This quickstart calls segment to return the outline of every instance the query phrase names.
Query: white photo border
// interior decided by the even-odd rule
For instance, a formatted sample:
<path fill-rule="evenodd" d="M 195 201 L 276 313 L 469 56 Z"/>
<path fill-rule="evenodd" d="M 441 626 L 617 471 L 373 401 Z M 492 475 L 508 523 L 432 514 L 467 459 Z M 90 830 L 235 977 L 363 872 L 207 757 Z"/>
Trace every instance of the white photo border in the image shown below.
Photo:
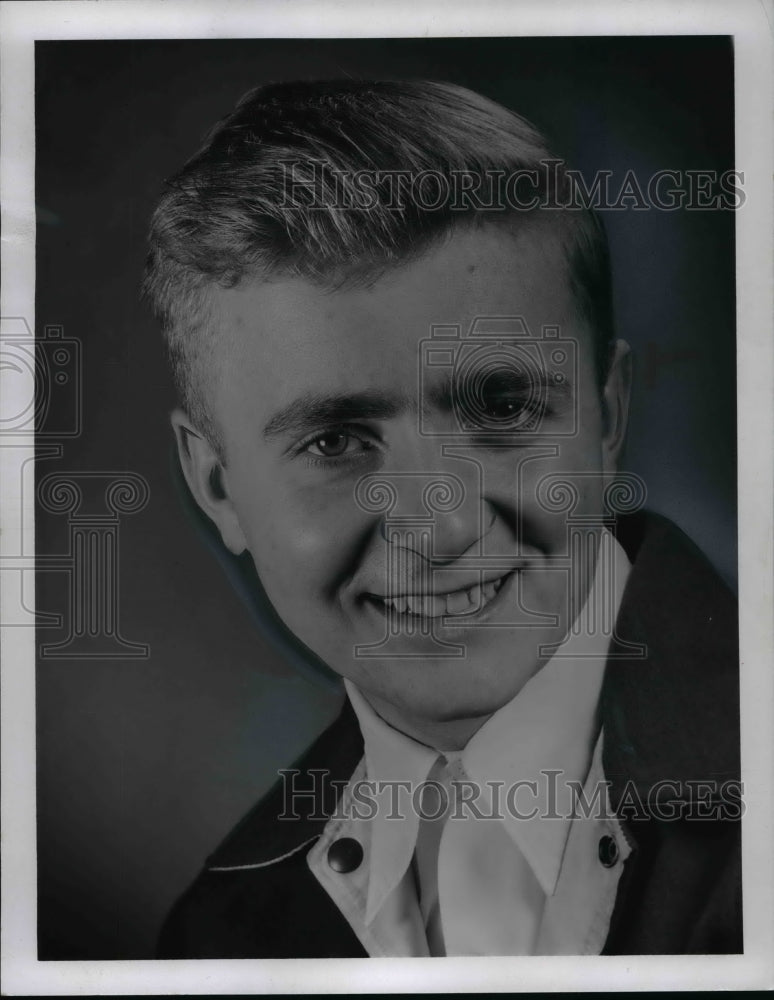
<path fill-rule="evenodd" d="M 385 3 L 338 0 L 113 0 L 108 4 L 79 0 L 10 0 L 0 3 L 1 71 L 0 198 L 2 202 L 2 316 L 24 316 L 34 330 L 35 246 L 34 165 L 34 43 L 36 39 L 267 38 L 660 35 L 730 35 L 734 38 L 736 167 L 744 171 L 746 202 L 736 215 L 737 288 L 739 577 L 743 774 L 746 810 L 743 825 L 745 954 L 737 956 L 571 957 L 410 959 L 166 961 L 37 961 L 36 893 L 34 636 L 31 629 L 9 628 L 2 633 L 2 981 L 5 995 L 50 995 L 470 992 L 746 989 L 774 987 L 771 934 L 774 923 L 773 892 L 774 792 L 774 677 L 772 547 L 774 400 L 772 130 L 772 4 L 756 0 L 631 3 L 618 0 L 478 0 L 395 0 Z M 7 513 L 20 505 L 12 477 L 0 477 L 0 508 Z M 34 520 L 26 517 L 25 550 L 32 550 Z M 5 536 L 9 552 L 20 540 Z"/>

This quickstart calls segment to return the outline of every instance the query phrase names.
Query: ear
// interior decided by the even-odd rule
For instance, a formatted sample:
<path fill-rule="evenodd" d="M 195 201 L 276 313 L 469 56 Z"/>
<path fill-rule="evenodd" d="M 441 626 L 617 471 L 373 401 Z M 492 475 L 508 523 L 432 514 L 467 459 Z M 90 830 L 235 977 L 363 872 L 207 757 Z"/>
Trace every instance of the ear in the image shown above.
<path fill-rule="evenodd" d="M 171 415 L 171 422 L 175 435 L 181 467 L 190 491 L 203 513 L 215 523 L 225 546 L 236 555 L 242 553 L 247 546 L 229 491 L 227 477 L 223 463 L 205 436 L 194 427 L 183 410 L 177 409 Z"/>
<path fill-rule="evenodd" d="M 632 377 L 631 349 L 624 340 L 617 340 L 613 347 L 613 354 L 602 396 L 602 462 L 604 472 L 614 476 L 623 451 L 628 423 Z"/>

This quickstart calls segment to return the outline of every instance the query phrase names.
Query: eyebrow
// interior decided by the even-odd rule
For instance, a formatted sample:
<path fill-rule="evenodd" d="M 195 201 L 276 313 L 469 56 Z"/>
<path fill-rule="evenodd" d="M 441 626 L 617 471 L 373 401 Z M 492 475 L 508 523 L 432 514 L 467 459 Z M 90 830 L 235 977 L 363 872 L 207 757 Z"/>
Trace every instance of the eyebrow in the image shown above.
<path fill-rule="evenodd" d="M 299 433 L 326 425 L 342 424 L 363 419 L 381 420 L 392 419 L 405 410 L 416 410 L 416 403 L 406 394 L 386 394 L 373 390 L 367 390 L 359 393 L 343 394 L 307 394 L 278 410 L 264 426 L 263 439 L 268 440 L 290 433 Z M 455 407 L 455 395 L 460 389 L 469 394 L 473 388 L 472 379 L 466 379 L 461 383 L 456 382 L 450 371 L 440 380 L 428 388 L 424 400 L 424 408 L 437 408 L 450 413 Z M 513 391 L 529 392 L 534 386 L 534 380 L 508 369 L 496 369 L 491 373 Z M 567 383 L 557 383 L 551 372 L 540 371 L 539 376 L 541 387 L 567 393 L 572 389 Z"/>
<path fill-rule="evenodd" d="M 391 419 L 409 405 L 408 397 L 388 395 L 372 390 L 351 394 L 310 394 L 300 397 L 278 411 L 270 418 L 263 430 L 264 439 L 269 439 L 292 432 L 296 433 L 326 424 L 345 423 L 360 419 Z"/>

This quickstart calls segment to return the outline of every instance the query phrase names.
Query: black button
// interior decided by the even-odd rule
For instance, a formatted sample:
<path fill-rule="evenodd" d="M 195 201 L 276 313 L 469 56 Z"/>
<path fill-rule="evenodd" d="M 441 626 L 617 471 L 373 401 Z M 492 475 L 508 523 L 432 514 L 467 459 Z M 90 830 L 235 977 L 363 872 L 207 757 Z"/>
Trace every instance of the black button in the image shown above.
<path fill-rule="evenodd" d="M 352 838 L 342 838 L 332 843 L 328 851 L 328 863 L 333 870 L 339 873 L 350 873 L 359 867 L 363 859 L 363 849 L 360 843 Z"/>
<path fill-rule="evenodd" d="M 599 859 L 602 865 L 607 868 L 613 867 L 617 862 L 619 855 L 618 845 L 613 837 L 609 835 L 605 835 L 600 839 L 598 847 L 598 853 Z"/>

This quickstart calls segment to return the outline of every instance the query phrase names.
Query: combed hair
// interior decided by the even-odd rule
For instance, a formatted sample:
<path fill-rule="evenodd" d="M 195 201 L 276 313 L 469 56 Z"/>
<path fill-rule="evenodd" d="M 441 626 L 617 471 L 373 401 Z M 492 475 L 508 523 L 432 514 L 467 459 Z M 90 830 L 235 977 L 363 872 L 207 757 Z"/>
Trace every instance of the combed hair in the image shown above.
<path fill-rule="evenodd" d="M 383 271 L 417 257 L 459 225 L 520 224 L 537 213 L 548 216 L 563 242 L 570 283 L 580 313 L 594 336 L 597 377 L 603 383 L 613 334 L 608 249 L 603 227 L 592 209 L 559 207 L 568 187 L 563 165 L 554 159 L 539 132 L 523 118 L 472 91 L 450 83 L 336 80 L 271 84 L 251 90 L 211 132 L 203 146 L 167 184 L 152 219 L 143 289 L 162 327 L 180 400 L 192 421 L 219 451 L 222 444 L 206 398 L 207 371 L 215 364 L 217 332 L 212 328 L 207 292 L 210 286 L 235 287 L 245 278 L 302 277 L 329 288 L 376 279 Z M 414 186 L 387 188 L 389 172 L 454 180 L 455 175 L 506 176 L 537 169 L 546 180 L 536 189 L 542 206 L 528 211 L 502 204 L 497 212 L 470 202 L 463 209 L 448 199 L 428 208 L 428 197 L 417 198 Z M 385 178 L 368 193 L 357 180 L 363 171 Z"/>

